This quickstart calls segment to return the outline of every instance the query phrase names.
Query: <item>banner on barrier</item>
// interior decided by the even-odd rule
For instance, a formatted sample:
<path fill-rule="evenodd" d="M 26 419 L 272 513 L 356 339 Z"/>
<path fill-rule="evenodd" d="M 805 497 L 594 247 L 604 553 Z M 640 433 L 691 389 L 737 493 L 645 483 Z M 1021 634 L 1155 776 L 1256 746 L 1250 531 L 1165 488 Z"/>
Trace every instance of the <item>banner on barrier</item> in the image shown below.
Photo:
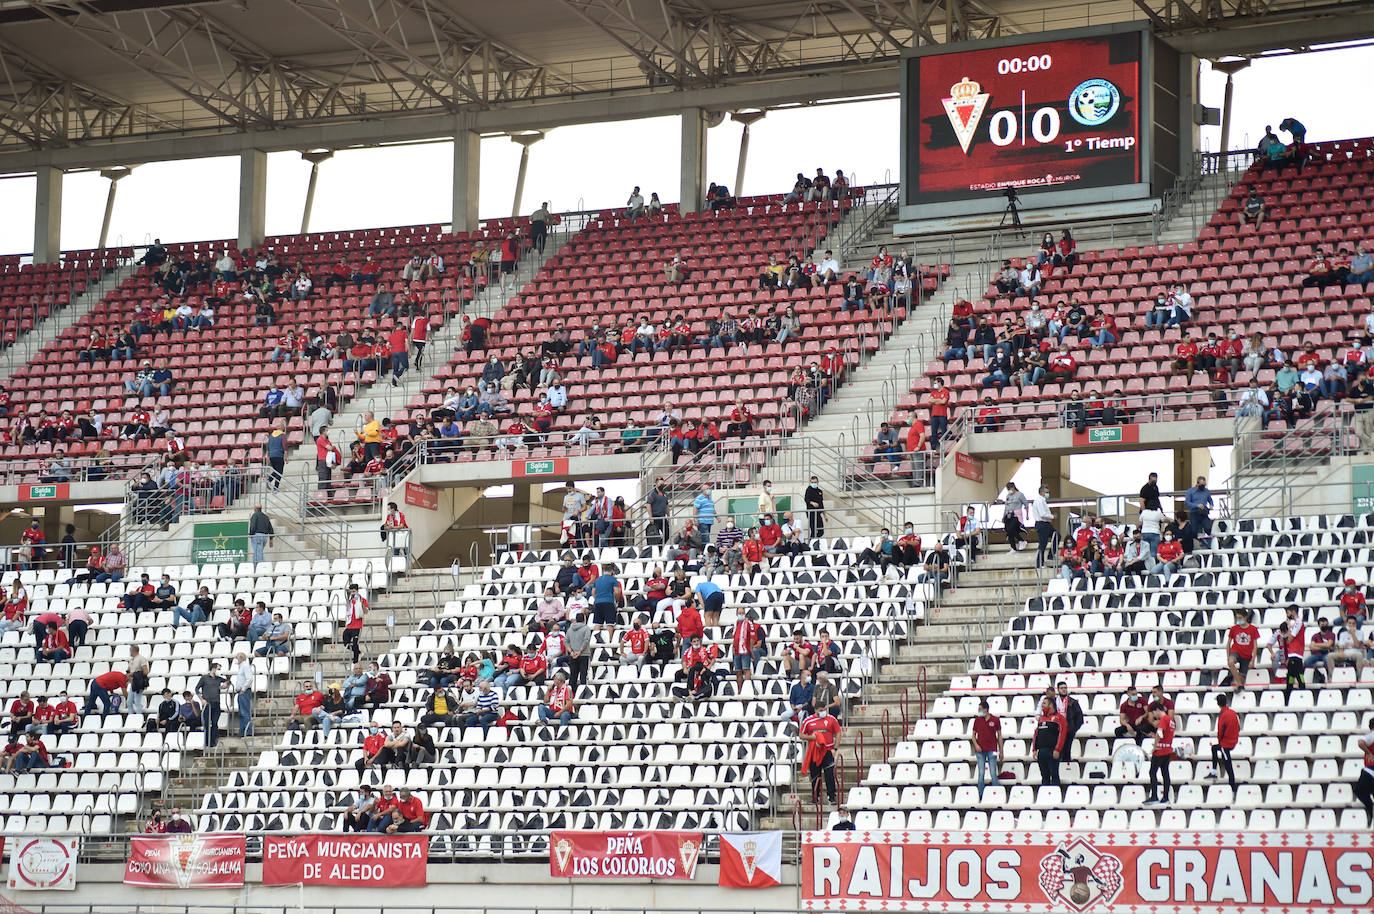
<path fill-rule="evenodd" d="M 245 836 L 239 833 L 211 834 L 186 833 L 166 836 L 140 836 L 132 838 L 124 879 L 124 884 L 149 887 L 210 888 L 240 888 L 244 883 Z"/>
<path fill-rule="evenodd" d="M 1162 911 L 1227 914 L 1314 914 L 1345 910 L 1368 911 L 1374 902 L 1374 834 L 1365 832 L 1247 833 L 1124 833 L 970 832 L 808 832 L 803 834 L 802 893 L 804 909 L 927 911 L 1014 909 L 1020 914 L 1078 914 L 1098 910 L 1115 914 L 1158 914 Z"/>
<path fill-rule="evenodd" d="M 16 839 L 10 846 L 10 867 L 7 887 L 13 890 L 74 890 L 77 859 L 76 841 L 72 839 L 35 837 Z"/>
<path fill-rule="evenodd" d="M 732 888 L 763 888 L 779 885 L 781 881 L 782 853 L 782 831 L 777 831 L 719 835 L 720 862 L 719 867 L 719 885 Z"/>
<path fill-rule="evenodd" d="M 550 872 L 553 877 L 607 879 L 636 878 L 693 880 L 703 841 L 702 832 L 655 831 L 631 832 L 554 831 L 550 835 Z"/>
<path fill-rule="evenodd" d="M 269 885 L 319 885 L 389 887 L 425 886 L 429 837 L 422 834 L 388 835 L 343 835 L 319 834 L 287 837 L 266 836 L 263 843 L 263 883 Z"/>

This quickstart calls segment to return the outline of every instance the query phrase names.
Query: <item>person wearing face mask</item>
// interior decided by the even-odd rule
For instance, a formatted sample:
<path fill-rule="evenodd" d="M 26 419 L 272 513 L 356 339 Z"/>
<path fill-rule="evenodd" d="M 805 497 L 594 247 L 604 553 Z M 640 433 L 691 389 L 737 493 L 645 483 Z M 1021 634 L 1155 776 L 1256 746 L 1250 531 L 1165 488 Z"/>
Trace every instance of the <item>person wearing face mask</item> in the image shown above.
<path fill-rule="evenodd" d="M 893 547 L 892 553 L 894 560 L 907 567 L 921 564 L 922 558 L 922 545 L 920 536 L 916 534 L 912 523 L 906 522 L 902 532 L 897 539 Z"/>
<path fill-rule="evenodd" d="M 743 533 L 735 524 L 733 516 L 727 516 L 721 529 L 717 534 L 716 544 L 721 554 L 731 549 L 737 549 L 743 538 Z"/>
<path fill-rule="evenodd" d="M 881 570 L 885 572 L 894 560 L 893 555 L 895 544 L 887 528 L 881 528 L 879 540 L 876 545 L 865 548 L 859 557 L 857 564 L 880 564 Z"/>
<path fill-rule="evenodd" d="M 1000 719 L 990 712 L 989 703 L 985 700 L 980 700 L 977 713 L 972 726 L 978 784 L 978 794 L 981 801 L 987 781 L 996 785 L 999 780 L 998 762 L 1003 752 L 1003 735 Z"/>
<path fill-rule="evenodd" d="M 765 480 L 762 485 L 762 491 L 758 499 L 758 512 L 761 516 L 776 514 L 776 504 L 772 489 L 772 484 L 770 480 Z"/>
<path fill-rule="evenodd" d="M 1000 500 L 1003 505 L 1003 522 L 1005 535 L 1009 548 L 1015 552 L 1021 549 L 1024 528 L 1020 520 L 1020 512 L 1024 509 L 1029 509 L 1030 503 L 1013 482 L 1009 482 L 1006 486 L 1004 498 Z"/>
<path fill-rule="evenodd" d="M 1165 576 L 1171 575 L 1178 570 L 1183 554 L 1183 547 L 1175 538 L 1172 530 L 1166 530 L 1157 550 L 1157 561 L 1150 569 L 1150 573 Z"/>
<path fill-rule="evenodd" d="M 147 601 L 147 607 L 156 610 L 177 610 L 176 589 L 172 584 L 169 575 L 163 574 L 160 581 Z"/>

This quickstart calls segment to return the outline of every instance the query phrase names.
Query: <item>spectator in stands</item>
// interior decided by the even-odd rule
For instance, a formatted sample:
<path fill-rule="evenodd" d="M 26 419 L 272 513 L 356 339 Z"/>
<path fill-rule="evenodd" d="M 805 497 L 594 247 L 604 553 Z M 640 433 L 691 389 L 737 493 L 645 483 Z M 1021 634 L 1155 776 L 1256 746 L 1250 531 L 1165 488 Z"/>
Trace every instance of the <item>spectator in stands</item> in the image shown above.
<path fill-rule="evenodd" d="M 1058 684 L 1054 698 L 1056 710 L 1064 717 L 1066 723 L 1065 736 L 1060 755 L 1063 762 L 1072 761 L 1072 757 L 1075 737 L 1083 725 L 1084 717 L 1081 705 L 1076 698 L 1070 695 L 1068 683 L 1061 680 Z"/>
<path fill-rule="evenodd" d="M 1172 794 L 1169 764 L 1173 757 L 1173 739 L 1175 732 L 1175 723 L 1171 712 L 1160 702 L 1156 701 L 1151 704 L 1149 709 L 1151 722 L 1155 730 L 1154 741 L 1150 762 L 1149 777 L 1149 789 L 1145 804 L 1149 805 L 1172 802 Z M 1158 786 L 1162 780 L 1162 794 Z"/>
<path fill-rule="evenodd" d="M 555 719 L 564 726 L 568 726 L 575 717 L 577 704 L 574 697 L 572 687 L 567 684 L 567 673 L 560 671 L 554 674 L 554 682 L 545 693 L 544 700 L 536 709 L 541 723 L 548 723 L 551 719 Z"/>
<path fill-rule="evenodd" d="M 1042 786 L 1060 786 L 1059 768 L 1061 756 L 1067 735 L 1067 723 L 1063 714 L 1057 710 L 1054 699 L 1048 694 L 1041 698 L 1040 711 L 1034 730 L 1033 746 L 1039 768 Z"/>
<path fill-rule="evenodd" d="M 292 632 L 292 626 L 285 622 L 281 613 L 274 613 L 272 617 L 273 621 L 271 625 L 264 634 L 264 644 L 255 653 L 261 657 L 280 655 L 288 653 L 291 647 Z"/>
<path fill-rule="evenodd" d="M 608 632 L 608 637 L 613 636 L 615 627 L 618 621 L 617 609 L 625 603 L 624 591 L 616 575 L 616 566 L 608 564 L 599 575 L 585 586 L 585 594 L 592 602 L 592 622 L 599 631 Z"/>
<path fill-rule="evenodd" d="M 1358 625 L 1363 626 L 1366 620 L 1366 599 L 1364 593 L 1359 589 L 1356 581 L 1352 578 L 1348 578 L 1343 581 L 1343 586 L 1338 598 L 1345 618 L 1355 618 Z"/>
<path fill-rule="evenodd" d="M 1257 187 L 1252 186 L 1237 215 L 1238 223 L 1242 226 L 1249 224 L 1258 228 L 1263 221 L 1266 211 L 1266 207 Z"/>
<path fill-rule="evenodd" d="M 1363 671 L 1371 644 L 1361 636 L 1358 623 L 1355 617 L 1347 617 L 1344 621 L 1344 626 L 1336 635 L 1335 648 L 1327 652 L 1326 665 L 1328 681 L 1337 664 L 1349 663 L 1355 667 L 1357 676 Z"/>
<path fill-rule="evenodd" d="M 121 705 L 129 696 L 129 676 L 122 671 L 112 670 L 97 676 L 92 679 L 88 698 L 82 711 L 83 718 L 90 715 L 97 702 L 101 704 L 101 720 L 111 712 L 114 706 L 113 693 L 117 691 L 120 697 L 119 701 Z"/>
<path fill-rule="evenodd" d="M 1213 770 L 1210 778 L 1219 779 L 1223 770 L 1228 778 L 1233 793 L 1237 784 L 1231 755 L 1238 743 L 1241 725 L 1236 711 L 1229 706 L 1230 702 L 1228 696 L 1223 693 L 1216 697 L 1218 710 L 1216 738 L 1211 748 Z"/>
<path fill-rule="evenodd" d="M 1004 739 L 1000 719 L 990 712 L 989 704 L 986 699 L 981 699 L 978 704 L 978 711 L 972 723 L 972 735 L 974 746 L 978 786 L 978 796 L 981 801 L 987 783 L 998 784 L 1000 775 L 998 767 L 999 761 L 1004 752 Z"/>
<path fill-rule="evenodd" d="M 895 464 L 901 461 L 901 448 L 897 431 L 887 422 L 882 422 L 878 431 L 873 441 L 875 460 L 881 461 L 885 458 L 889 462 Z"/>
<path fill-rule="evenodd" d="M 796 682 L 790 688 L 786 709 L 781 716 L 780 720 L 803 722 L 815 712 L 813 703 L 814 693 L 814 685 L 811 681 L 811 674 L 808 668 L 802 668 L 799 672 Z"/>
<path fill-rule="evenodd" d="M 1186 491 L 1184 501 L 1188 511 L 1189 520 L 1197 532 L 1198 540 L 1210 540 L 1212 527 L 1210 513 L 1214 505 L 1212 494 L 1207 487 L 1205 477 L 1199 476 L 1194 487 Z"/>
<path fill-rule="evenodd" d="M 1114 734 L 1118 738 L 1133 737 L 1137 746 L 1141 745 L 1145 737 L 1153 732 L 1153 724 L 1149 716 L 1147 699 L 1139 693 L 1135 685 L 1130 683 L 1119 709 L 1118 724 Z"/>
<path fill-rule="evenodd" d="M 802 773 L 810 776 L 812 800 L 816 805 L 820 804 L 820 785 L 824 782 L 827 800 L 834 805 L 837 799 L 834 747 L 838 744 L 841 728 L 839 721 L 827 713 L 823 707 L 802 723 L 799 732 L 799 737 L 806 745 L 802 766 Z"/>
<path fill-rule="evenodd" d="M 1258 628 L 1253 625 L 1249 610 L 1238 608 L 1234 614 L 1235 621 L 1226 634 L 1227 664 L 1230 675 L 1230 681 L 1233 691 L 1245 688 L 1246 677 L 1254 660 L 1255 650 L 1258 644 L 1259 636 Z"/>
<path fill-rule="evenodd" d="M 1370 715 L 1366 720 L 1366 726 L 1369 732 L 1355 742 L 1362 751 L 1362 767 L 1353 789 L 1354 797 L 1364 805 L 1369 821 L 1368 825 L 1374 826 L 1374 715 Z"/>

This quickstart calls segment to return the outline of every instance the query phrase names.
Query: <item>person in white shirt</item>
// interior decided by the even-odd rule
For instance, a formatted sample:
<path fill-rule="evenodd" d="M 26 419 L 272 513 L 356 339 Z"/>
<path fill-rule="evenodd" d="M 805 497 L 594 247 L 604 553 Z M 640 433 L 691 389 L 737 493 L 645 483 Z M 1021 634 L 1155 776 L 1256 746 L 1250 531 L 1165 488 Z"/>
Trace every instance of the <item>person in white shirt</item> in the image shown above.
<path fill-rule="evenodd" d="M 630 345 L 631 356 L 635 354 L 642 348 L 646 352 L 653 353 L 656 332 L 654 327 L 646 317 L 641 316 Z"/>
<path fill-rule="evenodd" d="M 1031 503 L 1031 518 L 1034 524 L 1037 536 L 1038 544 L 1036 568 L 1043 567 L 1047 550 L 1052 550 L 1056 534 L 1053 514 L 1048 504 L 1049 490 L 1047 486 L 1041 485 L 1036 496 Z"/>
<path fill-rule="evenodd" d="M 253 665 L 245 653 L 240 651 L 235 656 L 236 665 L 232 684 L 232 689 L 236 696 L 239 726 L 239 737 L 244 738 L 252 734 L 253 687 L 255 675 Z"/>
<path fill-rule="evenodd" d="M 840 266 L 830 249 L 824 252 L 824 258 L 818 267 L 817 274 L 821 282 L 828 284 L 839 280 Z"/>
<path fill-rule="evenodd" d="M 1357 619 L 1347 616 L 1344 627 L 1336 635 L 1336 648 L 1327 652 L 1326 667 L 1329 680 L 1337 664 L 1342 661 L 1352 663 L 1359 674 L 1365 668 L 1368 642 L 1360 636 Z"/>
<path fill-rule="evenodd" d="M 222 252 L 221 256 L 215 263 L 215 269 L 219 276 L 222 280 L 231 282 L 236 279 L 236 272 L 237 264 L 229 254 L 227 250 Z"/>
<path fill-rule="evenodd" d="M 283 397 L 283 405 L 288 408 L 294 410 L 298 410 L 303 404 L 306 396 L 305 391 L 298 383 L 297 382 L 285 389 Z"/>
<path fill-rule="evenodd" d="M 1239 398 L 1235 414 L 1238 417 L 1261 417 L 1269 406 L 1269 399 L 1266 392 L 1259 386 L 1257 380 L 1252 378 L 1247 388 L 1243 390 Z"/>
<path fill-rule="evenodd" d="M 313 287 L 313 281 L 303 270 L 293 284 L 291 293 L 293 301 L 300 301 L 308 297 Z"/>
<path fill-rule="evenodd" d="M 1300 372 L 1299 379 L 1308 392 L 1315 392 L 1320 388 L 1323 376 L 1321 371 L 1314 367 L 1309 362 L 1309 367 Z"/>
<path fill-rule="evenodd" d="M 641 194 L 639 186 L 635 186 L 631 194 L 626 202 L 626 209 L 625 214 L 626 218 L 633 220 L 638 218 L 644 214 L 644 199 Z"/>
<path fill-rule="evenodd" d="M 1025 267 L 1021 270 L 1018 278 L 1019 290 L 1025 295 L 1032 298 L 1039 294 L 1042 278 L 1038 265 L 1030 260 Z"/>
<path fill-rule="evenodd" d="M 1145 508 L 1140 511 L 1139 516 L 1140 529 L 1142 538 L 1148 545 L 1151 559 L 1157 558 L 1157 551 L 1161 536 L 1163 525 L 1168 521 L 1162 510 L 1155 508 Z"/>
<path fill-rule="evenodd" d="M 556 409 L 560 410 L 566 408 L 568 398 L 566 387 L 560 382 L 548 388 L 548 397 L 549 405 Z"/>
<path fill-rule="evenodd" d="M 1175 326 L 1190 321 L 1192 316 L 1191 310 L 1193 302 L 1192 296 L 1186 290 L 1185 286 L 1181 284 L 1175 286 L 1170 298 L 1173 306 L 1173 311 L 1165 326 Z"/>

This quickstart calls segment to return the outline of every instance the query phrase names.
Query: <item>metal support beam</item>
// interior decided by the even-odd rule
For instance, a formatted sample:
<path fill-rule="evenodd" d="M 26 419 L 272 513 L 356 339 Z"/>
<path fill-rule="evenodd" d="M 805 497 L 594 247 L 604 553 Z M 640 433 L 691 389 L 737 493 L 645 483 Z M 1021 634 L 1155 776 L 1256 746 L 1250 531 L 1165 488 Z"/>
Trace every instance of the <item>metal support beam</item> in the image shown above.
<path fill-rule="evenodd" d="M 731 114 L 731 119 L 743 125 L 738 156 L 735 183 L 733 191 L 736 196 L 743 196 L 743 184 L 746 168 L 751 125 L 765 116 L 766 110 L 735 112 Z"/>
<path fill-rule="evenodd" d="M 454 139 L 453 172 L 452 231 L 456 233 L 476 230 L 479 224 L 480 166 L 480 135 L 473 127 L 473 119 L 469 114 L 460 113 L 451 121 Z"/>
<path fill-rule="evenodd" d="M 545 137 L 541 131 L 510 136 L 512 141 L 521 145 L 521 155 L 517 174 L 517 178 L 512 206 L 512 218 L 518 218 L 521 212 L 522 200 L 526 178 L 531 146 Z"/>
<path fill-rule="evenodd" d="M 1226 81 L 1224 91 L 1220 141 L 1219 149 L 1223 154 L 1229 151 L 1229 145 L 1234 85 L 1234 74 L 1250 65 L 1250 60 L 1243 60 L 1213 62 L 1212 69 L 1226 73 Z"/>
<path fill-rule="evenodd" d="M 56 263 L 60 261 L 61 239 L 62 196 L 64 174 L 60 169 L 50 166 L 37 168 L 37 179 L 35 205 L 35 225 L 33 251 L 34 263 Z"/>
<path fill-rule="evenodd" d="M 109 181 L 109 185 L 99 238 L 98 248 L 103 250 L 107 247 L 108 237 L 117 194 L 118 182 L 129 175 L 132 169 L 125 167 L 116 167 L 102 170 L 100 175 Z"/>
<path fill-rule="evenodd" d="M 683 112 L 681 116 L 681 143 L 680 210 L 684 213 L 695 213 L 702 207 L 706 186 L 707 163 L 706 132 L 706 112 L 698 107 Z"/>
<path fill-rule="evenodd" d="M 238 245 L 240 250 L 251 249 L 262 243 L 265 236 L 266 182 L 267 154 L 264 150 L 249 149 L 240 154 L 240 174 L 238 228 Z"/>
<path fill-rule="evenodd" d="M 302 158 L 306 161 L 310 162 L 311 166 L 302 216 L 300 234 L 308 234 L 317 184 L 320 164 L 332 157 L 334 151 L 330 150 L 319 149 L 302 152 Z"/>

